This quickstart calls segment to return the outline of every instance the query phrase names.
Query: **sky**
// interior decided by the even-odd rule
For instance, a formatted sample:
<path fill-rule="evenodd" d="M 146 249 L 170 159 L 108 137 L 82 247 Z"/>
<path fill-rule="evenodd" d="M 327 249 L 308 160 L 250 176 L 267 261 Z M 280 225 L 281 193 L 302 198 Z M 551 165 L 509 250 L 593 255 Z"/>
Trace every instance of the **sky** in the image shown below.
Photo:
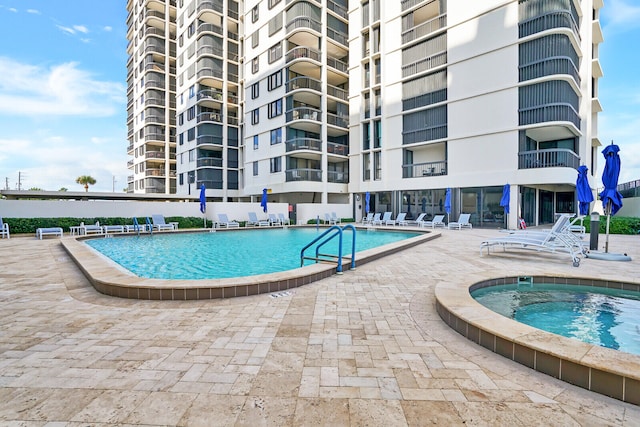
<path fill-rule="evenodd" d="M 75 182 L 78 176 L 89 175 L 97 180 L 89 191 L 122 192 L 127 186 L 128 168 L 126 114 L 126 0 L 0 0 L 0 188 L 17 189 L 30 189 L 83 191 L 83 187 Z M 599 80 L 598 97 L 604 109 L 599 115 L 598 136 L 603 145 L 613 141 L 619 146 L 622 165 L 619 183 L 640 179 L 640 57 L 637 53 L 640 42 L 640 3 L 635 0 L 606 0 L 600 18 L 605 41 L 599 47 L 599 59 L 605 75 Z M 601 177 L 604 160 L 600 156 L 597 180 Z"/>

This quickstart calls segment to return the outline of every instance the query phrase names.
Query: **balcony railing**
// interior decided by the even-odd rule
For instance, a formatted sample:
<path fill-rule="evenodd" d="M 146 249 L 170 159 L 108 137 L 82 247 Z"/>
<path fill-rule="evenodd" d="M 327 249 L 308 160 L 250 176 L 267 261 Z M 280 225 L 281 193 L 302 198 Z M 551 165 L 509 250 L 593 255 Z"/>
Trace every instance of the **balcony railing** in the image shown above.
<path fill-rule="evenodd" d="M 299 150 L 303 150 L 322 151 L 322 142 L 320 139 L 308 138 L 294 138 L 296 139 L 287 140 L 285 143 L 287 152 Z"/>
<path fill-rule="evenodd" d="M 292 49 L 286 53 L 286 59 L 287 63 L 295 59 L 304 58 L 308 58 L 319 62 L 321 58 L 320 52 L 312 48 L 299 46 Z"/>
<path fill-rule="evenodd" d="M 223 28 L 217 25 L 207 23 L 203 23 L 198 26 L 197 30 L 197 34 L 199 35 L 205 32 L 211 32 L 219 35 L 223 35 L 224 33 Z"/>
<path fill-rule="evenodd" d="M 568 58 L 549 58 L 539 62 L 520 66 L 519 75 L 519 81 L 525 81 L 551 75 L 568 75 L 572 76 L 575 82 L 580 86 L 581 80 L 579 73 L 574 63 Z"/>
<path fill-rule="evenodd" d="M 521 152 L 518 155 L 518 168 L 521 169 L 543 168 L 554 167 L 567 167 L 577 169 L 580 164 L 580 158 L 574 151 L 567 149 L 545 149 L 539 150 Z"/>
<path fill-rule="evenodd" d="M 559 28 L 567 28 L 571 29 L 576 38 L 580 41 L 580 31 L 570 11 L 554 11 L 519 24 L 519 36 L 521 38 L 540 32 L 547 30 Z"/>
<path fill-rule="evenodd" d="M 197 11 L 198 13 L 202 11 L 208 10 L 212 10 L 217 12 L 219 13 L 223 13 L 223 6 L 221 0 L 220 2 L 216 2 L 209 0 L 201 0 L 200 4 L 198 4 Z"/>
<path fill-rule="evenodd" d="M 291 169 L 285 171 L 286 179 L 287 182 L 294 181 L 307 181 L 322 182 L 322 170 L 314 169 Z"/>
<path fill-rule="evenodd" d="M 338 87 L 330 85 L 327 85 L 327 94 L 345 101 L 348 101 L 348 91 Z"/>
<path fill-rule="evenodd" d="M 415 74 L 421 72 L 443 65 L 447 64 L 447 52 L 440 52 L 442 53 L 435 54 L 429 57 L 413 63 L 402 66 L 402 76 L 407 77 Z"/>
<path fill-rule="evenodd" d="M 202 145 L 206 144 L 211 145 L 219 145 L 219 146 L 223 145 L 223 140 L 222 136 L 204 135 L 199 135 L 196 139 L 196 145 Z"/>
<path fill-rule="evenodd" d="M 432 0 L 428 2 L 424 0 L 401 0 L 401 7 L 403 12 L 412 7 L 422 3 L 430 3 L 435 0 Z"/>
<path fill-rule="evenodd" d="M 223 160 L 220 158 L 201 158 L 197 159 L 197 167 L 222 167 Z"/>
<path fill-rule="evenodd" d="M 286 112 L 286 118 L 287 122 L 295 120 L 303 119 L 307 120 L 320 121 L 322 113 L 320 110 L 306 107 L 298 107 Z"/>
<path fill-rule="evenodd" d="M 221 113 L 213 112 L 203 112 L 205 113 L 200 113 L 197 117 L 197 121 L 198 123 L 206 121 L 209 121 L 219 123 L 223 123 L 223 116 Z"/>
<path fill-rule="evenodd" d="M 308 28 L 321 34 L 321 23 L 309 17 L 304 16 L 300 16 L 293 19 L 286 24 L 286 31 L 289 32 L 299 28 Z"/>
<path fill-rule="evenodd" d="M 344 115 L 339 115 L 331 113 L 327 113 L 327 124 L 343 128 L 348 128 L 349 124 L 349 120 L 348 116 Z"/>
<path fill-rule="evenodd" d="M 341 5 L 336 2 L 332 0 L 327 0 L 327 8 L 332 11 L 334 12 L 343 18 L 348 19 L 348 11 L 346 7 Z"/>
<path fill-rule="evenodd" d="M 519 125 L 526 125 L 539 123 L 554 122 L 561 121 L 573 123 L 579 130 L 580 126 L 580 117 L 570 104 L 558 104 L 554 105 L 548 105 L 523 109 L 519 110 Z"/>
<path fill-rule="evenodd" d="M 322 89 L 322 83 L 319 81 L 309 77 L 301 76 L 300 77 L 296 77 L 287 82 L 286 83 L 286 91 L 289 92 L 293 90 L 300 89 L 309 89 L 320 92 Z"/>
<path fill-rule="evenodd" d="M 331 142 L 327 142 L 327 153 L 332 154 L 346 156 L 350 155 L 349 154 L 349 146 L 347 145 L 340 144 Z"/>
<path fill-rule="evenodd" d="M 337 30 L 331 28 L 327 28 L 327 36 L 331 39 L 341 44 L 342 45 L 347 46 L 348 44 L 348 35 L 344 33 Z"/>
<path fill-rule="evenodd" d="M 402 166 L 403 170 L 403 178 L 423 177 L 438 176 L 447 175 L 447 161 L 434 161 L 436 162 L 431 162 L 408 164 Z"/>
<path fill-rule="evenodd" d="M 349 172 L 328 171 L 328 175 L 327 178 L 328 182 L 335 183 L 349 183 Z"/>
<path fill-rule="evenodd" d="M 403 144 L 410 144 L 419 142 L 430 141 L 438 139 L 442 139 L 447 138 L 448 130 L 447 123 L 442 125 L 438 125 L 418 130 L 412 131 L 403 132 Z"/>
<path fill-rule="evenodd" d="M 434 32 L 445 27 L 447 22 L 446 14 L 434 18 L 416 26 L 402 33 L 402 43 L 405 44 Z"/>
<path fill-rule="evenodd" d="M 206 99 L 214 100 L 218 101 L 222 101 L 223 97 L 223 94 L 221 90 L 217 89 L 206 89 L 199 91 L 197 94 L 197 100 Z"/>

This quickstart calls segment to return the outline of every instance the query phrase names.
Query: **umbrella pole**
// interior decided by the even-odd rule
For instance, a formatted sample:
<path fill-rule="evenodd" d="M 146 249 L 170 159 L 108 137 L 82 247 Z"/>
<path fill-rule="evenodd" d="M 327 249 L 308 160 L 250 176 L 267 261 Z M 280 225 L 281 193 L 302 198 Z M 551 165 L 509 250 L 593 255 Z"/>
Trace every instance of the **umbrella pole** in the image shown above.
<path fill-rule="evenodd" d="M 605 249 L 605 253 L 608 253 L 609 239 L 610 222 L 611 212 L 611 203 L 610 201 L 607 205 L 607 215 L 606 232 Z"/>

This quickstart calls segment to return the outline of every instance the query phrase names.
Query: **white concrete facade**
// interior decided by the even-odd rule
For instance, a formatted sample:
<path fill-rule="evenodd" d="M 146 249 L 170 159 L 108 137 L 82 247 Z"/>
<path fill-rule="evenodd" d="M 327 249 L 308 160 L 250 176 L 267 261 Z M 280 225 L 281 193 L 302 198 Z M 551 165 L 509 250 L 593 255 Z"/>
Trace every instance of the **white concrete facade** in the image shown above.
<path fill-rule="evenodd" d="M 452 188 L 452 221 L 462 212 L 471 213 L 473 224 L 514 228 L 520 215 L 529 223 L 552 223 L 557 212 L 577 212 L 575 189 L 577 165 L 587 165 L 593 188 L 598 156 L 597 114 L 601 109 L 597 96 L 598 79 L 603 75 L 598 58 L 598 44 L 603 41 L 598 16 L 602 1 L 491 0 L 480 2 L 453 0 L 327 0 L 279 0 L 215 1 L 177 0 L 176 6 L 177 71 L 176 192 L 191 195 L 204 182 L 208 197 L 222 201 L 257 201 L 265 187 L 274 201 L 293 205 L 315 203 L 345 204 L 357 220 L 365 213 L 365 193 L 371 193 L 371 211 L 408 212 L 410 218 L 424 212 L 428 217 L 443 212 L 445 189 Z M 499 202 L 504 184 L 510 184 L 510 215 L 505 218 Z M 204 64 L 219 64 L 221 73 L 207 76 Z M 142 0 L 144 7 L 164 1 Z"/>

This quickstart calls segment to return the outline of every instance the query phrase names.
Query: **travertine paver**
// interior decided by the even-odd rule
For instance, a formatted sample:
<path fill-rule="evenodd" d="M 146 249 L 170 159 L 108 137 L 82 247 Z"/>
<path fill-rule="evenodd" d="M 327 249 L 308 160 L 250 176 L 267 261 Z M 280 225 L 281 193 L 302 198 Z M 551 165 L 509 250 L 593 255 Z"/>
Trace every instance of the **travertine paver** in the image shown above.
<path fill-rule="evenodd" d="M 407 425 L 640 425 L 640 408 L 563 383 L 494 354 L 464 339 L 442 322 L 434 310 L 434 287 L 441 283 L 469 283 L 498 276 L 545 274 L 638 280 L 639 236 L 611 236 L 610 249 L 614 252 L 627 252 L 635 259 L 629 263 L 584 260 L 579 268 L 572 267 L 568 257 L 520 252 L 479 257 L 479 242 L 496 230 L 443 231 L 441 238 L 347 272 L 294 290 L 287 296 L 262 295 L 227 300 L 168 302 L 125 300 L 103 296 L 93 289 L 56 241 L 17 237 L 0 242 L 0 425 L 274 425 L 361 425 L 384 426 Z"/>

